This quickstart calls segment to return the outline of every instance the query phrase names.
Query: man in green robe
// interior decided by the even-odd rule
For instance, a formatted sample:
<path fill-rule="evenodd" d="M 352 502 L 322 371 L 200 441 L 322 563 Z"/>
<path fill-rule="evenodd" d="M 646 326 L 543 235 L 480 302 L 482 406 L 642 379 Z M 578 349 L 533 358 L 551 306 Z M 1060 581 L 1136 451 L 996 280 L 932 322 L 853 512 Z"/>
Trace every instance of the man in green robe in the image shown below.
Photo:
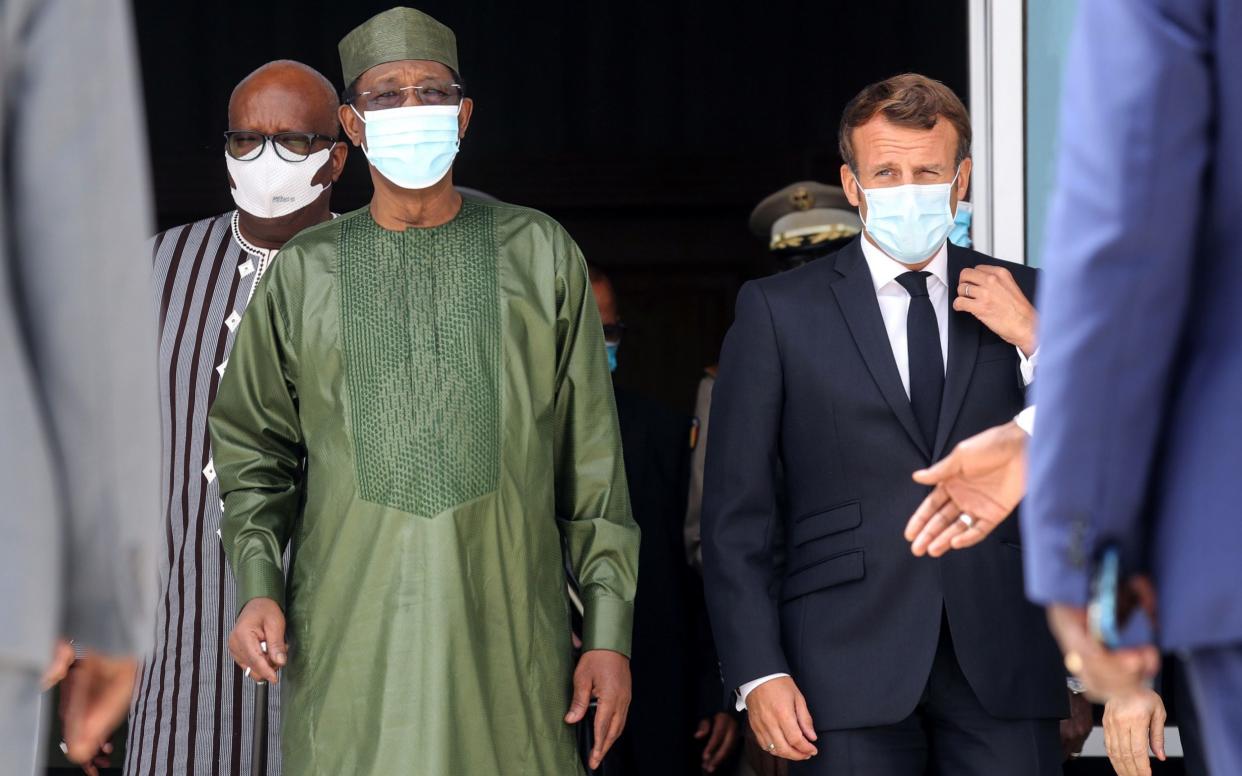
<path fill-rule="evenodd" d="M 274 682 L 283 668 L 283 756 L 287 774 L 553 775 L 582 773 L 573 725 L 586 717 L 589 701 L 598 700 L 589 766 L 596 767 L 624 724 L 630 693 L 628 662 L 639 532 L 631 516 L 603 336 L 582 255 L 558 223 L 531 209 L 461 198 L 452 185 L 451 164 L 473 108 L 461 89 L 453 32 L 421 12 L 396 7 L 355 28 L 340 44 L 347 98 L 340 115 L 347 134 L 369 157 L 375 190 L 370 206 L 300 233 L 287 243 L 246 311 L 210 421 L 214 460 L 226 506 L 222 537 L 236 577 L 240 612 L 229 644 L 233 656 L 254 679 Z M 571 568 L 584 605 L 582 658 L 574 665 L 565 566 Z M 282 572 L 282 551 L 292 543 L 288 581 Z"/>

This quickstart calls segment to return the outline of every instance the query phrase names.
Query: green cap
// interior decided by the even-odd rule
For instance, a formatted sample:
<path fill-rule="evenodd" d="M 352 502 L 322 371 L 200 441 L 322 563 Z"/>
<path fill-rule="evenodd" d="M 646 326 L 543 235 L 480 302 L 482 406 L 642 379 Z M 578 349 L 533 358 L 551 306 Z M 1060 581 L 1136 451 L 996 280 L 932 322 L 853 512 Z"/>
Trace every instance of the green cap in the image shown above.
<path fill-rule="evenodd" d="M 426 60 L 440 62 L 459 74 L 455 36 L 452 30 L 425 13 L 411 8 L 398 7 L 379 13 L 344 36 L 338 46 L 344 81 L 347 88 L 365 71 L 377 65 L 401 60 Z"/>

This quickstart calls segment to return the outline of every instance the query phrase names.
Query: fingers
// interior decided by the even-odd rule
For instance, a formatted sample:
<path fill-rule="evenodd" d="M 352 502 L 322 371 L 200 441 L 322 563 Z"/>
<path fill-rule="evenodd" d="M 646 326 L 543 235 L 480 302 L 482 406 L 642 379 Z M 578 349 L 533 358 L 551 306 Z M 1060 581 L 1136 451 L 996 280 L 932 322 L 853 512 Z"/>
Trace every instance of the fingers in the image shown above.
<path fill-rule="evenodd" d="M 937 487 L 924 499 L 909 520 L 904 531 L 904 538 L 908 541 L 913 541 L 924 528 L 931 518 L 948 500 L 947 492 L 941 487 Z M 915 473 L 916 480 L 920 473 Z"/>
<path fill-rule="evenodd" d="M 725 715 L 717 715 L 711 738 L 704 750 L 702 768 L 710 774 L 718 768 L 733 749 L 737 736 L 737 724 L 732 718 Z"/>
<path fill-rule="evenodd" d="M 962 474 L 962 458 L 956 446 L 952 452 L 928 468 L 915 472 L 913 477 L 916 482 L 928 485 L 936 485 L 955 475 Z"/>
<path fill-rule="evenodd" d="M 964 549 L 980 543 L 990 535 L 995 525 L 977 517 L 973 525 L 950 539 L 951 549 Z"/>
<path fill-rule="evenodd" d="M 816 741 L 818 738 L 814 728 L 814 724 L 804 697 L 799 693 L 795 699 L 795 710 L 796 720 L 801 731 L 808 741 Z"/>
<path fill-rule="evenodd" d="M 788 709 L 785 713 L 780 715 L 777 721 L 780 731 L 783 735 L 786 745 L 793 752 L 792 756 L 786 754 L 787 759 L 806 759 L 817 754 L 817 748 L 808 740 L 799 723 L 796 712 L 792 709 Z"/>
<path fill-rule="evenodd" d="M 260 681 L 274 684 L 278 682 L 277 672 L 269 659 L 268 654 L 262 647 L 264 640 L 256 633 L 252 633 L 244 640 L 243 645 L 245 662 L 243 667 L 249 671 L 249 678 Z"/>
<path fill-rule="evenodd" d="M 264 639 L 267 644 L 267 656 L 272 665 L 278 669 L 287 663 L 287 646 L 285 642 L 285 620 L 283 614 L 276 608 L 272 613 L 265 617 L 263 623 Z"/>
<path fill-rule="evenodd" d="M 1132 725 L 1127 727 L 1128 753 L 1127 759 L 1132 776 L 1150 776 L 1151 773 L 1147 747 L 1148 738 L 1145 731 Z"/>
<path fill-rule="evenodd" d="M 957 538 L 970 529 L 961 518 L 968 516 L 963 513 L 956 518 L 927 545 L 927 554 L 935 558 L 941 557 L 954 548 L 952 542 Z"/>
<path fill-rule="evenodd" d="M 1159 760 L 1164 761 L 1167 759 L 1165 748 L 1165 725 L 1167 721 L 1167 714 L 1162 705 L 1157 708 L 1152 720 L 1150 734 L 1150 741 L 1151 749 Z"/>
<path fill-rule="evenodd" d="M 958 506 L 950 501 L 946 501 L 927 522 L 913 542 L 911 548 L 914 555 L 921 556 L 927 552 L 929 545 L 946 531 L 951 529 L 955 523 L 960 523 L 959 518 L 962 513 Z"/>
<path fill-rule="evenodd" d="M 589 707 L 591 686 L 590 680 L 584 672 L 576 672 L 574 678 L 574 690 L 569 710 L 564 721 L 569 724 L 576 724 L 584 718 Z"/>
<path fill-rule="evenodd" d="M 611 746 L 612 727 L 616 711 L 614 704 L 601 699 L 597 703 L 594 721 L 594 744 L 589 759 L 590 766 L 593 770 L 599 768 L 606 753 Z"/>
<path fill-rule="evenodd" d="M 710 719 L 702 719 L 699 723 L 693 736 L 694 740 L 701 740 L 711 732 L 712 732 L 712 725 Z M 708 745 L 710 746 L 710 740 Z"/>
<path fill-rule="evenodd" d="M 986 305 L 984 301 L 977 298 L 969 298 L 959 295 L 953 299 L 952 307 L 955 311 L 966 312 L 971 314 L 978 318 L 982 316 L 986 313 Z"/>

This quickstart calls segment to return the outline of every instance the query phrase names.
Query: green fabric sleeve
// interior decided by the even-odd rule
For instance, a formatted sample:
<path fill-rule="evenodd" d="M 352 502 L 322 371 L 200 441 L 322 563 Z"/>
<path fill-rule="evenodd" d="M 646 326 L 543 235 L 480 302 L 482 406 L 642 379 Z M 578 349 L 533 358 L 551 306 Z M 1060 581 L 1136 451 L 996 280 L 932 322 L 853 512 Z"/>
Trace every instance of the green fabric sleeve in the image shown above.
<path fill-rule="evenodd" d="M 606 649 L 629 655 L 637 577 L 639 529 L 632 517 L 620 441 L 620 434 L 599 315 L 590 287 L 585 262 L 576 245 L 566 237 L 567 247 L 558 253 L 557 277 L 558 333 L 555 410 L 556 509 L 584 606 L 584 650 Z"/>
<path fill-rule="evenodd" d="M 294 257 L 283 256 L 262 283 L 244 316 L 221 385 L 209 416 L 214 462 L 225 507 L 222 523 L 222 540 L 236 579 L 238 612 L 255 597 L 270 597 L 284 608 L 283 551 L 288 542 L 299 506 L 305 453 L 292 374 L 294 352 L 278 299 L 281 285 L 279 268 L 294 263 Z"/>

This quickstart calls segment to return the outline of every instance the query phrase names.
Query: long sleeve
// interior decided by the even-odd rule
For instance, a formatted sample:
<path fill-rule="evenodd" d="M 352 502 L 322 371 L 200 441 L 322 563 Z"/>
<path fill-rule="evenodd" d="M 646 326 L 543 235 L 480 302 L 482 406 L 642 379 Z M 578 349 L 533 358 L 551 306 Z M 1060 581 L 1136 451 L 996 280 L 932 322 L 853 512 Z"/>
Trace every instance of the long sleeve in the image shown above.
<path fill-rule="evenodd" d="M 150 232 L 150 199 L 143 116 L 128 3 L 51 0 L 41 3 L 8 3 L 0 45 L 8 49 L 0 58 L 6 128 L 0 131 L 5 212 L 0 213 L 0 255 L 11 250 L 12 266 L 0 268 L 13 280 L 15 297 L 4 302 L 17 316 L 41 417 L 24 419 L 42 426 L 48 450 L 27 449 L 33 461 L 46 451 L 57 514 L 20 513 L 25 496 L 5 497 L 23 520 L 57 522 L 58 553 L 40 561 L 62 576 L 58 630 L 92 648 L 113 653 L 139 653 L 151 640 L 156 578 L 155 552 L 163 532 L 158 528 L 159 460 L 155 330 L 149 255 L 143 245 Z M 13 486 L 40 492 L 44 483 L 32 478 Z M 23 530 L 6 538 L 21 546 Z M 47 616 L 31 613 L 22 626 Z M 39 559 L 40 547 L 22 547 Z M 16 376 L 26 370 L 6 363 Z M 18 425 L 0 433 L 21 433 Z"/>
<path fill-rule="evenodd" d="M 1081 5 L 1063 101 L 1058 189 L 1050 214 L 1042 295 L 1041 375 L 1035 386 L 1040 411 L 1033 434 L 1030 489 L 1023 520 L 1028 594 L 1037 602 L 1082 604 L 1087 600 L 1091 558 L 1102 544 L 1119 541 L 1131 561 L 1141 560 L 1142 515 L 1176 358 L 1191 303 L 1190 291 L 1204 178 L 1211 161 L 1214 98 L 1209 3 L 1160 0 L 1097 0 Z"/>
<path fill-rule="evenodd" d="M 782 406 L 782 374 L 770 312 L 761 288 L 752 283 L 743 287 L 738 296 L 735 320 L 724 342 L 719 372 L 712 399 L 711 434 L 707 455 L 702 524 L 704 575 L 708 606 L 726 687 L 736 688 L 757 678 L 790 671 L 781 646 L 777 606 L 772 594 L 775 572 L 773 539 L 777 531 L 778 511 L 777 452 Z"/>
<path fill-rule="evenodd" d="M 268 596 L 284 606 L 284 583 L 282 556 L 298 512 L 303 475 L 302 464 L 305 453 L 297 406 L 295 349 L 289 335 L 288 313 L 280 298 L 280 273 L 296 264 L 296 256 L 283 256 L 264 280 L 244 316 L 209 422 L 215 466 L 225 507 L 221 536 L 237 582 L 239 611 L 250 599 Z"/>
<path fill-rule="evenodd" d="M 555 413 L 555 468 L 556 508 L 571 567 L 579 585 L 585 609 L 582 636 L 585 650 L 606 649 L 629 655 L 638 564 L 639 528 L 632 518 L 620 442 L 620 434 L 599 316 L 589 284 L 585 262 L 575 245 L 560 259 L 557 274 L 558 319 Z"/>

